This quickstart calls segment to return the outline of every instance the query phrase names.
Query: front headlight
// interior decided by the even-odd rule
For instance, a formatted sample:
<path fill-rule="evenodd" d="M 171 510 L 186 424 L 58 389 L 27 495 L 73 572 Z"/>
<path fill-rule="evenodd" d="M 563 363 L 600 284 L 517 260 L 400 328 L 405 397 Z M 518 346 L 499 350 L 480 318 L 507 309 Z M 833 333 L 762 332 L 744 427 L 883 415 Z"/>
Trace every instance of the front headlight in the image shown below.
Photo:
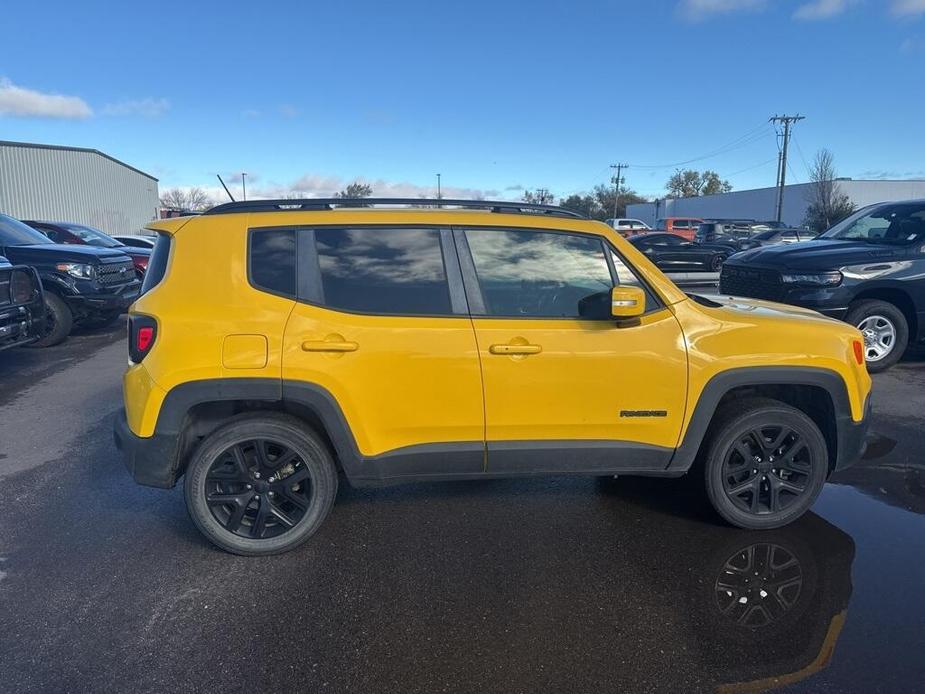
<path fill-rule="evenodd" d="M 68 263 L 60 263 L 56 265 L 56 269 L 73 277 L 81 279 L 93 279 L 93 266 L 88 264 Z"/>
<path fill-rule="evenodd" d="M 803 274 L 786 274 L 782 275 L 782 282 L 790 284 L 799 284 L 809 286 L 820 286 L 827 287 L 838 286 L 843 281 L 843 276 L 841 272 L 829 272 L 825 273 Z"/>

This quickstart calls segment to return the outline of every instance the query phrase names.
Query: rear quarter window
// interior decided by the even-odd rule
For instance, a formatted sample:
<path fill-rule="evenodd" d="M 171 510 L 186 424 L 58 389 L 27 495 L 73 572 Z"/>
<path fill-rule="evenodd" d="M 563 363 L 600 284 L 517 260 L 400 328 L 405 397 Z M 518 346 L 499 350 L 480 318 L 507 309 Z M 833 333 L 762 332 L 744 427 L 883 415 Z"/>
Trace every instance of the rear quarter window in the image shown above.
<path fill-rule="evenodd" d="M 158 285 L 163 279 L 166 273 L 169 261 L 171 245 L 171 236 L 165 233 L 158 232 L 156 238 L 155 245 L 149 260 L 148 266 L 143 281 L 141 293 L 143 294 Z"/>
<path fill-rule="evenodd" d="M 293 298 L 296 293 L 296 231 L 292 229 L 255 229 L 250 231 L 248 257 L 250 282 L 254 287 L 271 293 Z"/>

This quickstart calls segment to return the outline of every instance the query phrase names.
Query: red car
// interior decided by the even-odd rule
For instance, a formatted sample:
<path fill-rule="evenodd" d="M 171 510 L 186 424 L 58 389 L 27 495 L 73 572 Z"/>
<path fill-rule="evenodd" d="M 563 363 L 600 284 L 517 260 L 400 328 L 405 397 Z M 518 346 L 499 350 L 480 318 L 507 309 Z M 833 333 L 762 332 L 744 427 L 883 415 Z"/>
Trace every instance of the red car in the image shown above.
<path fill-rule="evenodd" d="M 23 220 L 25 224 L 39 231 L 55 243 L 66 244 L 89 245 L 106 248 L 118 248 L 132 259 L 138 279 L 143 279 L 151 253 L 149 249 L 128 246 L 99 230 L 85 225 L 67 222 L 56 222 Z"/>

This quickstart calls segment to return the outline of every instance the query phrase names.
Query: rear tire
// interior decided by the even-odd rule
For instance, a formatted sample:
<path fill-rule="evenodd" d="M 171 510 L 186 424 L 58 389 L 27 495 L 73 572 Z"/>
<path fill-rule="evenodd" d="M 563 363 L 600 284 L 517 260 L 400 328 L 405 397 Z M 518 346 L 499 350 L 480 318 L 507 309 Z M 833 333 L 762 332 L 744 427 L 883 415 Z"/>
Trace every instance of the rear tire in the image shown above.
<path fill-rule="evenodd" d="M 64 300 L 56 294 L 46 291 L 45 295 L 46 315 L 46 333 L 38 340 L 31 343 L 30 347 L 42 348 L 56 345 L 64 341 L 69 335 L 73 326 L 73 314 Z"/>
<path fill-rule="evenodd" d="M 283 553 L 306 541 L 320 526 L 330 511 L 337 493 L 338 475 L 332 457 L 323 441 L 301 421 L 288 415 L 273 413 L 251 413 L 237 416 L 207 436 L 194 453 L 187 469 L 184 486 L 187 509 L 197 528 L 215 545 L 231 553 L 248 556 L 258 556 Z"/>
<path fill-rule="evenodd" d="M 868 372 L 875 373 L 885 371 L 897 363 L 907 349 L 909 338 L 908 323 L 904 313 L 893 304 L 879 300 L 861 300 L 849 307 L 845 321 L 861 330 L 864 337 L 865 356 Z M 885 348 L 884 341 L 888 343 Z"/>
<path fill-rule="evenodd" d="M 769 529 L 783 526 L 795 520 L 811 507 L 821 490 L 828 474 L 828 453 L 824 436 L 814 422 L 802 411 L 778 401 L 766 398 L 749 398 L 731 404 L 718 412 L 716 424 L 712 426 L 704 463 L 706 491 L 711 504 L 723 519 L 735 526 L 748 529 Z"/>
<path fill-rule="evenodd" d="M 726 259 L 726 256 L 719 254 L 713 257 L 710 262 L 710 270 L 713 272 L 719 272 Z"/>

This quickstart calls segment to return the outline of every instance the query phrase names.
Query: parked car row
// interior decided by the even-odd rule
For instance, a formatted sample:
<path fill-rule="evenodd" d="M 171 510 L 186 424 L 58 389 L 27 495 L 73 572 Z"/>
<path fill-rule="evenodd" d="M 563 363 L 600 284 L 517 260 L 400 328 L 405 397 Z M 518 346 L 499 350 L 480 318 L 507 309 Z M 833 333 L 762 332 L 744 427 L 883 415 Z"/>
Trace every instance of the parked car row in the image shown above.
<path fill-rule="evenodd" d="M 138 296 L 151 250 L 127 246 L 100 231 L 87 226 L 63 222 L 21 221 L 0 213 L 0 253 L 7 261 L 0 272 L 0 347 L 26 344 L 37 347 L 53 346 L 66 339 L 75 324 L 105 325 L 117 319 Z M 8 284 L 2 279 L 8 275 Z"/>

